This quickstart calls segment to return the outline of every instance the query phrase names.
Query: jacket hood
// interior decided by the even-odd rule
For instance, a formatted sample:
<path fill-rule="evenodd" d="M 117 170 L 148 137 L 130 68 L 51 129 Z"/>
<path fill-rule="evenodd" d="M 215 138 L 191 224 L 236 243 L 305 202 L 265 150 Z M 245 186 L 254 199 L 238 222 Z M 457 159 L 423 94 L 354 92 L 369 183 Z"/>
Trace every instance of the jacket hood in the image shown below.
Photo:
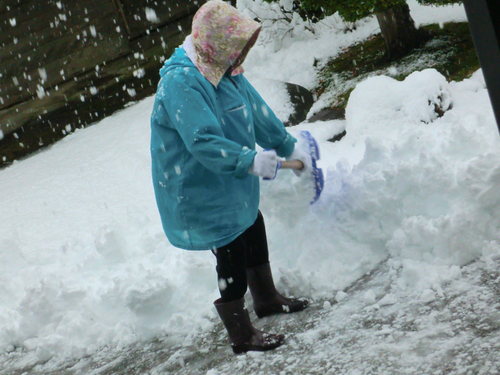
<path fill-rule="evenodd" d="M 192 26 L 192 41 L 195 51 L 195 65 L 202 74 L 208 80 L 216 87 L 225 73 L 237 60 L 240 55 L 252 38 L 260 29 L 260 24 L 253 20 L 240 14 L 237 9 L 226 3 L 220 0 L 210 0 L 199 8 L 193 19 Z"/>
<path fill-rule="evenodd" d="M 179 67 L 183 68 L 196 67 L 193 63 L 189 58 L 183 48 L 176 48 L 172 56 L 165 62 L 163 66 L 160 70 L 160 76 L 163 77 L 167 72 L 171 70 Z"/>

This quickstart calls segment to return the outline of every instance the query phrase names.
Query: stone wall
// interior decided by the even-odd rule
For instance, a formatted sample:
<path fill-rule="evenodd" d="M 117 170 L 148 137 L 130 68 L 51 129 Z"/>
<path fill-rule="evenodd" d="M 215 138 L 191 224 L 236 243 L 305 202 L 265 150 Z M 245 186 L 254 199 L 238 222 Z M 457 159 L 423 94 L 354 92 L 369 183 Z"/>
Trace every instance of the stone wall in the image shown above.
<path fill-rule="evenodd" d="M 153 94 L 158 80 L 158 71 L 164 60 L 189 32 L 193 14 L 204 1 L 188 0 L 0 0 L 0 166 L 4 166 L 58 140 L 78 127 L 83 127 L 104 117 L 121 108 L 128 102 Z"/>

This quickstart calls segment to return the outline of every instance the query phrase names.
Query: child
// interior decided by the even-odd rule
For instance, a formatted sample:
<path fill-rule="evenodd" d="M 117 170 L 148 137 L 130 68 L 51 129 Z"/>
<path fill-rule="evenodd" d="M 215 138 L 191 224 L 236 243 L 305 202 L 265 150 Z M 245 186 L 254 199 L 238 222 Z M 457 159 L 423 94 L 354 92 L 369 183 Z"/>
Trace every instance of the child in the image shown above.
<path fill-rule="evenodd" d="M 275 290 L 270 268 L 266 236 L 263 218 L 259 210 L 259 177 L 274 178 L 277 170 L 278 156 L 302 160 L 307 156 L 295 149 L 296 139 L 287 132 L 284 126 L 243 75 L 241 64 L 260 33 L 260 24 L 239 14 L 235 8 L 220 0 L 211 0 L 204 4 L 194 16 L 191 33 L 165 64 L 162 69 L 151 120 L 151 147 L 153 180 L 156 199 L 165 232 L 172 245 L 189 250 L 212 250 L 217 260 L 217 272 L 221 297 L 214 304 L 228 332 L 233 351 L 239 353 L 251 350 L 264 351 L 276 348 L 284 342 L 284 335 L 264 333 L 254 328 L 244 305 L 244 295 L 248 285 L 252 295 L 256 314 L 261 317 L 273 314 L 300 311 L 307 307 L 308 300 L 286 298 Z M 256 141 L 265 151 L 255 151 Z"/>

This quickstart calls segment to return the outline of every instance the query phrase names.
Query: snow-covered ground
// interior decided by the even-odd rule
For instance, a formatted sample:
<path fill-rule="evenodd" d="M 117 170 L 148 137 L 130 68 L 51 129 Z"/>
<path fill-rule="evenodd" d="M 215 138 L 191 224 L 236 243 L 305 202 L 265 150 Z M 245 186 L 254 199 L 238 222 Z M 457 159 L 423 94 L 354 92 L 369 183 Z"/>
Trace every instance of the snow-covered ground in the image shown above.
<path fill-rule="evenodd" d="M 388 77 L 371 77 L 357 86 L 349 100 L 345 121 L 302 123 L 290 131 L 310 130 L 320 143 L 327 185 L 318 204 L 309 207 L 307 183 L 284 170 L 275 181 L 262 183 L 262 210 L 266 219 L 273 269 L 281 290 L 314 299 L 309 312 L 261 320 L 258 325 L 288 334 L 288 344 L 274 353 L 242 355 L 233 360 L 211 302 L 218 296 L 213 257 L 209 252 L 186 252 L 169 245 L 162 231 L 150 182 L 149 125 L 152 98 L 141 101 L 88 128 L 76 132 L 49 148 L 0 172 L 0 374 L 165 374 L 287 374 L 291 373 L 392 374 L 497 374 L 500 369 L 499 351 L 500 177 L 500 139 L 480 70 L 463 82 L 447 82 L 436 70 L 415 72 L 401 83 Z M 247 72 L 279 113 L 290 105 L 260 79 L 281 79 L 311 87 L 315 80 L 310 51 L 319 51 L 318 60 L 337 54 L 338 49 L 377 31 L 375 22 L 365 19 L 352 34 L 325 25 L 340 22 L 332 17 L 313 35 L 306 32 L 285 35 L 276 53 L 277 44 L 261 42 L 248 58 Z M 417 23 L 440 22 L 463 17 L 462 7 L 424 8 L 411 3 Z M 334 144 L 326 140 L 346 128 L 347 136 Z M 435 105 L 446 111 L 442 117 L 436 116 Z M 243 10 L 248 1 L 238 3 Z"/>

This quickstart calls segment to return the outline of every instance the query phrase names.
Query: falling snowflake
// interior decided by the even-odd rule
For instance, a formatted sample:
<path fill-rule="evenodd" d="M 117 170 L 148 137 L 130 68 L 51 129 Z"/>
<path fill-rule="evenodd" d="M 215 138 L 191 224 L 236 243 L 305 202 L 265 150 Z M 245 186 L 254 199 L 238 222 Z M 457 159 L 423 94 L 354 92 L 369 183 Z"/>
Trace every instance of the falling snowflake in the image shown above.
<path fill-rule="evenodd" d="M 143 78 L 145 75 L 146 74 L 144 69 L 143 68 L 139 68 L 141 69 L 138 69 L 133 72 L 133 76 L 137 78 Z"/>
<path fill-rule="evenodd" d="M 221 278 L 218 280 L 218 284 L 219 290 L 223 291 L 226 290 L 227 286 L 227 283 L 225 279 Z"/>
<path fill-rule="evenodd" d="M 39 75 L 42 81 L 43 82 L 47 81 L 47 73 L 45 68 L 38 68 Z"/>
<path fill-rule="evenodd" d="M 263 105 L 261 106 L 261 110 L 263 114 L 265 117 L 269 117 L 269 112 L 267 106 Z"/>
<path fill-rule="evenodd" d="M 45 89 L 41 85 L 37 85 L 37 89 L 36 92 L 39 99 L 41 99 L 45 97 L 46 95 Z"/>
<path fill-rule="evenodd" d="M 156 13 L 154 9 L 147 7 L 146 6 L 145 11 L 146 19 L 151 22 L 154 23 L 159 23 L 160 21 L 160 19 L 158 18 Z"/>

